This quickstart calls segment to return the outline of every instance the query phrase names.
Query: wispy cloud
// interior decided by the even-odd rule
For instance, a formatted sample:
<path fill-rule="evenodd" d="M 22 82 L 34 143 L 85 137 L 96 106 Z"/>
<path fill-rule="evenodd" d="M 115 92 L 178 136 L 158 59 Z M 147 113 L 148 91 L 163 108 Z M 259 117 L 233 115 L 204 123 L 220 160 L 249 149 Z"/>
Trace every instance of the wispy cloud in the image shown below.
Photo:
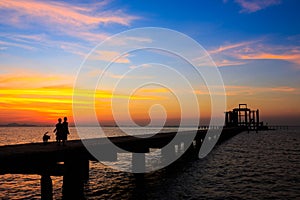
<path fill-rule="evenodd" d="M 65 51 L 65 52 L 74 54 L 79 55 L 83 57 L 86 56 L 92 47 L 87 44 L 83 45 L 79 43 L 58 40 L 56 39 L 52 39 L 48 36 L 45 34 L 30 34 L 32 35 L 18 34 L 12 33 L 10 34 L 6 33 L 4 34 L 0 34 L 0 46 L 4 49 L 2 50 L 7 50 L 13 47 L 21 48 L 27 50 L 37 50 L 51 48 L 59 49 Z"/>
<path fill-rule="evenodd" d="M 257 95 L 260 93 L 266 94 L 269 93 L 282 93 L 299 94 L 299 89 L 293 87 L 287 86 L 266 87 L 262 87 L 246 86 L 226 85 L 228 86 L 225 86 L 227 96 L 235 96 L 248 95 L 250 96 Z"/>
<path fill-rule="evenodd" d="M 287 51 L 282 54 L 278 54 L 270 53 L 260 52 L 248 54 L 243 54 L 237 55 L 238 58 L 246 60 L 255 60 L 266 59 L 283 60 L 295 63 L 300 65 L 300 55 L 299 53 L 291 52 Z"/>
<path fill-rule="evenodd" d="M 169 89 L 160 87 L 161 88 L 142 88 L 138 91 L 140 92 L 145 93 L 170 93 L 171 91 Z"/>
<path fill-rule="evenodd" d="M 251 13 L 256 12 L 258 11 L 274 5 L 277 5 L 281 3 L 281 0 L 235 0 L 235 2 L 239 4 L 242 8 L 242 10 L 240 10 L 240 13 Z"/>
<path fill-rule="evenodd" d="M 83 4 L 75 5 L 69 3 L 53 1 L 17 0 L 2 0 L 0 3 L 0 9 L 2 13 L 0 20 L 1 23 L 20 28 L 32 27 L 31 28 L 37 27 L 41 28 L 42 27 L 48 30 L 59 34 L 63 34 L 88 40 L 99 39 L 104 37 L 103 31 L 101 32 L 94 31 L 99 29 L 99 27 L 109 24 L 118 24 L 124 26 L 130 25 L 132 21 L 138 18 L 137 16 L 130 15 L 121 10 L 105 9 L 109 1 L 106 0 L 87 6 Z"/>
<path fill-rule="evenodd" d="M 89 57 L 89 59 L 96 60 L 101 60 L 110 62 L 113 61 L 116 63 L 130 63 L 130 60 L 128 58 L 129 55 L 128 54 L 122 55 L 120 55 L 120 53 L 116 51 L 109 51 L 95 50 Z"/>
<path fill-rule="evenodd" d="M 271 90 L 281 92 L 293 92 L 297 91 L 297 89 L 292 87 L 283 86 L 279 87 L 271 88 Z"/>
<path fill-rule="evenodd" d="M 71 84 L 61 85 L 53 85 L 53 83 L 64 83 L 65 77 L 57 76 L 37 75 L 26 76 L 22 78 L 18 75 L 4 76 L 0 76 L 0 110 L 1 108 L 0 119 L 1 123 L 19 122 L 34 123 L 49 123 L 56 121 L 58 117 L 67 116 L 72 119 L 72 103 L 80 104 L 76 108 L 84 110 L 80 115 L 86 116 L 86 111 L 92 108 L 89 100 L 95 97 L 95 110 L 101 110 L 101 117 L 109 115 L 111 112 L 111 107 L 110 99 L 127 99 L 144 102 L 145 101 L 162 99 L 159 95 L 155 94 L 146 95 L 140 94 L 126 94 L 113 92 L 109 90 L 101 90 L 77 89 L 75 95 L 80 98 L 73 99 L 73 88 Z M 32 83 L 29 85 L 25 83 Z"/>
<path fill-rule="evenodd" d="M 74 79 L 74 77 L 70 75 L 52 74 L 46 74 L 32 71 L 28 70 L 18 69 L 14 69 L 16 70 L 10 70 L 9 72 L 0 74 L 0 88 L 25 88 L 48 87 L 54 85 L 65 85 L 72 86 Z"/>
<path fill-rule="evenodd" d="M 260 60 L 264 59 L 281 60 L 287 61 L 293 63 L 294 63 L 299 66 L 300 62 L 300 47 L 295 45 L 284 45 L 286 46 L 278 45 L 273 45 L 261 43 L 257 43 L 259 44 L 256 44 L 245 47 L 238 49 L 236 49 L 230 52 L 226 52 L 229 54 L 233 57 L 243 60 Z"/>
<path fill-rule="evenodd" d="M 123 79 L 150 79 L 153 77 L 149 76 L 134 75 L 120 74 L 116 74 L 108 71 L 103 74 L 103 75 L 110 78 L 122 80 Z"/>
<path fill-rule="evenodd" d="M 153 64 L 149 63 L 144 63 L 146 64 L 137 65 L 133 65 L 129 66 L 130 69 L 143 68 L 148 68 L 153 66 Z"/>
<path fill-rule="evenodd" d="M 29 45 L 23 44 L 22 44 L 15 42 L 1 41 L 0 39 L 0 46 L 1 44 L 0 48 L 3 50 L 5 50 L 10 47 L 16 47 L 28 50 L 34 50 L 35 48 Z"/>
<path fill-rule="evenodd" d="M 250 60 L 261 60 L 265 59 L 272 60 L 283 60 L 288 62 L 295 63 L 298 67 L 300 63 L 300 49 L 298 45 L 293 44 L 282 46 L 284 45 L 279 45 L 269 44 L 262 40 L 255 40 L 251 41 L 248 41 L 230 44 L 223 45 L 219 47 L 209 51 L 209 52 L 214 59 L 217 66 L 234 66 L 246 64 Z"/>
<path fill-rule="evenodd" d="M 4 10 L 8 10 L 13 11 L 15 15 L 14 22 L 20 22 L 20 17 L 33 17 L 37 20 L 52 24 L 71 25 L 74 27 L 96 27 L 102 24 L 114 23 L 124 25 L 129 25 L 132 20 L 137 18 L 135 17 L 124 14 L 121 10 L 111 11 L 105 11 L 99 12 L 99 9 L 103 8 L 109 1 L 103 1 L 99 3 L 96 3 L 87 7 L 82 5 L 75 6 L 71 4 L 51 1 L 40 1 L 28 0 L 24 1 L 6 0 L 2 0 L 0 3 L 0 8 Z M 6 20 L 10 20 L 7 17 Z"/>
<path fill-rule="evenodd" d="M 257 96 L 261 94 L 273 94 L 278 93 L 283 94 L 281 93 L 290 94 L 296 94 L 294 95 L 300 94 L 300 92 L 299 88 L 292 87 L 288 86 L 284 86 L 264 87 L 250 86 L 234 85 L 225 85 L 224 87 L 226 91 L 226 95 L 229 96 Z M 210 95 L 209 91 L 205 87 L 201 87 L 200 89 L 194 91 L 195 94 L 202 95 Z"/>
<path fill-rule="evenodd" d="M 248 45 L 257 42 L 255 41 L 246 41 L 248 42 L 243 42 L 232 44 L 228 44 L 222 45 L 216 49 L 212 50 L 211 50 L 207 53 L 212 54 L 216 54 L 229 50 L 234 49 Z"/>
<path fill-rule="evenodd" d="M 218 67 L 233 66 L 238 66 L 246 64 L 246 62 L 242 61 L 236 61 L 224 59 L 223 60 L 219 60 L 215 61 L 215 63 Z"/>
<path fill-rule="evenodd" d="M 236 57 L 236 51 L 241 51 L 241 49 L 245 50 L 246 49 L 250 46 L 258 42 L 260 40 L 250 40 L 252 41 L 247 41 L 235 43 L 227 43 L 225 44 L 208 51 L 208 52 L 212 57 L 213 58 L 215 63 L 218 67 L 231 66 L 237 66 L 242 65 L 247 63 L 246 61 Z"/>
<path fill-rule="evenodd" d="M 94 68 L 96 69 L 90 69 L 89 72 L 86 73 L 88 79 L 89 78 L 93 78 L 103 76 L 105 78 L 109 78 L 121 80 L 122 79 L 149 79 L 153 78 L 152 76 L 134 75 L 129 75 L 125 73 L 121 74 L 117 74 L 107 70 L 108 71 L 104 71 L 100 69 Z"/>

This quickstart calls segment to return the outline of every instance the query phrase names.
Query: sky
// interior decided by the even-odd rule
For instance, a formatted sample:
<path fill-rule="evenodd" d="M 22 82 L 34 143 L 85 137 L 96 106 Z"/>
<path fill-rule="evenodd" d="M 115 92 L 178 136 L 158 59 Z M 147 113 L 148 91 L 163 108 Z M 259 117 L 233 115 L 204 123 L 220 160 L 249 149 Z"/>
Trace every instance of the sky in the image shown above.
<path fill-rule="evenodd" d="M 226 109 L 236 108 L 239 103 L 247 103 L 251 109 L 260 109 L 261 120 L 270 124 L 300 125 L 300 22 L 300 2 L 296 0 L 213 0 L 162 1 L 138 0 L 69 1 L 0 0 L 0 124 L 12 123 L 47 124 L 55 124 L 57 118 L 67 116 L 72 124 L 74 116 L 72 108 L 74 87 L 78 78 L 78 73 L 84 64 L 87 70 L 84 84 L 99 80 L 99 75 L 103 72 L 103 79 L 97 82 L 96 89 L 80 87 L 80 95 L 95 97 L 95 108 L 97 119 L 104 124 L 111 124 L 115 116 L 122 122 L 126 123 L 131 120 L 141 125 L 161 123 L 163 118 L 170 124 L 176 124 L 184 112 L 186 119 L 192 119 L 198 116 L 195 110 L 199 110 L 202 122 L 207 123 L 212 112 L 211 101 L 204 79 L 196 76 L 190 64 L 175 56 L 161 51 L 147 50 L 133 52 L 120 56 L 104 74 L 102 65 L 119 54 L 124 45 L 138 46 L 155 43 L 151 36 L 127 37 L 113 44 L 113 49 L 102 49 L 96 46 L 115 34 L 136 28 L 151 27 L 159 27 L 173 30 L 181 33 L 192 39 L 203 47 L 216 65 L 222 77 L 226 94 Z M 86 124 L 90 123 L 89 109 L 86 104 L 80 111 L 80 119 Z M 190 91 L 197 95 L 198 107 L 191 103 Z M 194 51 L 183 43 L 176 43 L 191 55 Z M 171 89 L 160 84 L 148 84 L 156 81 L 164 81 L 169 82 Z M 182 84 L 187 79 L 192 86 Z M 168 36 L 162 35 L 164 41 L 168 41 Z M 185 112 L 180 106 L 188 105 Z M 88 54 L 94 49 L 94 53 Z M 164 66 L 169 65 L 172 69 Z"/>

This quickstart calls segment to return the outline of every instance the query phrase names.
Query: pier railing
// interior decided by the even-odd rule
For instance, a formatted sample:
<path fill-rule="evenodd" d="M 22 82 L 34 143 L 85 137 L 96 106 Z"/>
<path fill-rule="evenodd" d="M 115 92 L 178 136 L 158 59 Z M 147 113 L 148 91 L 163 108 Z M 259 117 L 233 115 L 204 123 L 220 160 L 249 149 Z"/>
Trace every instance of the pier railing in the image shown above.
<path fill-rule="evenodd" d="M 269 131 L 270 130 L 288 130 L 289 128 L 289 126 L 285 125 L 267 125 Z"/>

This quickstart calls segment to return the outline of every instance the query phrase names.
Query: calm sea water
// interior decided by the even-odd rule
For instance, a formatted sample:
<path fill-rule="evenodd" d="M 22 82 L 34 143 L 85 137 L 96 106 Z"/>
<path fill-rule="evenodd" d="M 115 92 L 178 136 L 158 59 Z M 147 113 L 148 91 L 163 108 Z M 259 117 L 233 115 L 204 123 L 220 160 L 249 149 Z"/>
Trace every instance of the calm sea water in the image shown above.
<path fill-rule="evenodd" d="M 145 179 L 143 187 L 136 183 L 133 175 L 129 173 L 115 171 L 105 166 L 100 163 L 92 162 L 90 172 L 90 180 L 85 186 L 85 194 L 88 199 L 300 199 L 300 129 L 291 129 L 289 130 L 265 131 L 258 132 L 241 133 L 230 140 L 215 148 L 206 158 L 199 160 L 187 160 L 179 162 L 174 166 L 151 173 L 145 175 Z M 40 176 L 36 175 L 15 175 L 7 174 L 5 175 L 0 175 L 0 199 L 40 199 Z M 33 142 L 40 142 L 42 134 L 47 131 L 52 131 L 52 127 L 3 128 L 0 128 L 0 145 Z M 62 177 L 52 177 L 54 193 L 54 199 L 61 199 L 61 195 Z M 94 137 L 97 133 L 97 128 L 86 128 L 87 137 Z M 121 135 L 116 128 L 106 128 L 105 132 L 111 135 Z M 77 139 L 78 137 L 74 128 L 71 128 L 71 134 L 70 139 Z M 134 134 L 140 134 L 142 130 L 129 130 Z M 149 130 L 148 133 L 155 132 L 155 130 Z M 170 131 L 174 130 L 172 128 L 164 131 Z M 51 139 L 55 139 L 53 135 Z"/>

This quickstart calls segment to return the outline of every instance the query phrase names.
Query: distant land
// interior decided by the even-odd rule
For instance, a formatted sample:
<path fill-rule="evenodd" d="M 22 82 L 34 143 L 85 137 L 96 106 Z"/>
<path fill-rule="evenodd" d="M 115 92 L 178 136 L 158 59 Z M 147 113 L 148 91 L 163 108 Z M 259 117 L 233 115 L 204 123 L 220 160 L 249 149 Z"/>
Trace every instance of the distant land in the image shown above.
<path fill-rule="evenodd" d="M 6 124 L 0 125 L 0 127 L 35 127 L 38 125 L 28 124 L 24 124 L 12 123 L 8 123 L 10 124 Z"/>

